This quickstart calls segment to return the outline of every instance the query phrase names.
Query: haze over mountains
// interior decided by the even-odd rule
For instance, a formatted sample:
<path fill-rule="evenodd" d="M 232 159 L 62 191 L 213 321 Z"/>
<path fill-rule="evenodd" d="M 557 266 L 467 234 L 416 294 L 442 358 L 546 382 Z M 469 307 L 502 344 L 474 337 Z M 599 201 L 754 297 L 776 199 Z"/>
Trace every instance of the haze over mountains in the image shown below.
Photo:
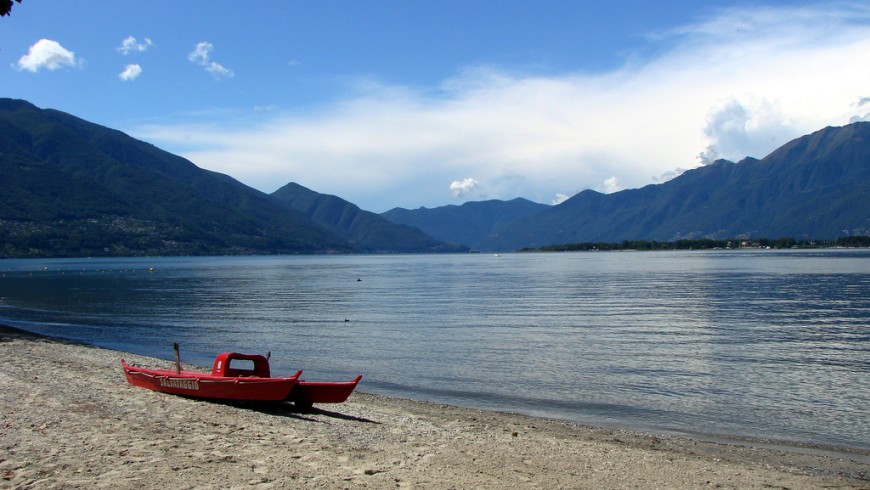
<path fill-rule="evenodd" d="M 472 202 L 459 206 L 411 210 L 397 208 L 377 216 L 340 198 L 321 194 L 291 182 L 269 196 L 222 174 L 201 169 L 189 161 L 121 133 L 54 110 L 38 108 L 25 101 L 0 98 L 0 257 L 52 256 L 315 253 L 417 253 L 509 250 L 572 242 L 640 240 L 668 241 L 683 238 L 828 238 L 870 234 L 870 123 L 857 123 L 839 128 L 827 128 L 790 142 L 761 160 L 748 159 L 735 163 L 722 160 L 687 172 L 667 183 L 606 195 L 587 190 L 554 207 L 524 200 Z"/>

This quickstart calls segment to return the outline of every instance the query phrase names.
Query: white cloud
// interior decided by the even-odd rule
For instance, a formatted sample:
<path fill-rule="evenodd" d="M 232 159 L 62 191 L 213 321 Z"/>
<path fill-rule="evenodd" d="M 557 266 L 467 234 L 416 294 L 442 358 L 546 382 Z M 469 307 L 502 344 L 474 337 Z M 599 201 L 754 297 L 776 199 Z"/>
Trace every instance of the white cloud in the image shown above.
<path fill-rule="evenodd" d="M 196 45 L 194 51 L 188 54 L 188 59 L 193 62 L 202 65 L 206 65 L 209 61 L 209 54 L 213 49 L 213 44 L 206 42 L 201 42 Z"/>
<path fill-rule="evenodd" d="M 129 36 L 123 40 L 120 46 L 115 49 L 124 55 L 127 55 L 134 52 L 143 52 L 150 48 L 153 44 L 152 40 L 148 38 L 145 38 L 144 42 L 138 42 L 135 37 Z"/>
<path fill-rule="evenodd" d="M 675 178 L 684 173 L 687 169 L 678 166 L 677 168 L 663 172 L 662 174 L 652 177 L 650 182 L 657 184 L 666 182 Z M 709 146 L 707 150 L 704 151 L 698 156 L 698 160 L 704 165 L 711 163 L 716 159 L 715 154 L 709 152 L 710 148 Z M 707 161 L 703 158 L 712 158 L 711 160 Z"/>
<path fill-rule="evenodd" d="M 598 190 L 603 193 L 608 194 L 618 192 L 624 189 L 619 185 L 617 177 L 610 177 L 604 181 L 601 185 Z"/>
<path fill-rule="evenodd" d="M 762 157 L 795 136 L 798 132 L 791 125 L 788 118 L 777 105 L 767 100 L 749 100 L 742 102 L 733 97 L 717 102 L 707 117 L 707 121 L 703 131 L 710 143 L 699 155 L 701 162 L 706 165 L 719 158 L 738 160 L 748 155 Z"/>
<path fill-rule="evenodd" d="M 47 39 L 41 39 L 29 48 L 28 53 L 20 58 L 15 66 L 20 70 L 27 70 L 35 73 L 42 69 L 55 70 L 65 67 L 76 67 L 80 66 L 81 61 L 76 59 L 75 54 L 61 46 L 58 42 Z"/>
<path fill-rule="evenodd" d="M 130 81 L 134 80 L 140 76 L 142 72 L 141 66 L 137 64 L 128 64 L 125 68 L 123 72 L 118 75 L 121 80 L 126 81 Z"/>
<path fill-rule="evenodd" d="M 234 75 L 233 71 L 210 59 L 210 54 L 214 47 L 210 42 L 201 42 L 196 45 L 194 50 L 188 56 L 189 60 L 205 68 L 205 70 L 213 74 L 217 77 L 233 77 Z"/>
<path fill-rule="evenodd" d="M 557 205 L 569 199 L 571 196 L 565 194 L 559 193 L 557 193 L 556 196 L 551 202 L 552 205 Z"/>
<path fill-rule="evenodd" d="M 479 186 L 479 183 L 476 179 L 468 177 L 460 181 L 453 181 L 449 187 L 451 192 L 453 193 L 455 197 L 462 197 L 464 196 Z"/>
<path fill-rule="evenodd" d="M 858 109 L 865 109 L 870 103 L 870 97 L 864 96 L 859 98 L 859 99 L 852 105 Z M 869 112 L 862 115 L 860 114 L 853 115 L 849 120 L 850 123 L 859 122 L 865 122 L 870 121 L 870 112 Z"/>
<path fill-rule="evenodd" d="M 336 104 L 309 113 L 272 111 L 248 127 L 231 126 L 166 124 L 140 129 L 135 133 L 159 144 L 172 146 L 200 166 L 227 173 L 268 193 L 293 180 L 321 192 L 339 195 L 369 210 L 444 205 L 444 182 L 452 182 L 456 175 L 473 175 L 491 198 L 510 199 L 520 196 L 545 203 L 557 192 L 578 192 L 587 188 L 634 188 L 661 181 L 700 164 L 699 153 L 711 149 L 724 158 L 762 157 L 790 139 L 832 124 L 845 124 L 856 113 L 855 100 L 865 96 L 870 73 L 870 7 L 823 7 L 817 8 L 751 8 L 720 11 L 708 20 L 658 35 L 655 58 L 633 58 L 622 68 L 604 73 L 519 74 L 492 66 L 470 67 L 436 87 L 390 86 L 365 79 Z M 191 60 L 206 66 L 211 46 L 205 43 L 191 54 Z"/>

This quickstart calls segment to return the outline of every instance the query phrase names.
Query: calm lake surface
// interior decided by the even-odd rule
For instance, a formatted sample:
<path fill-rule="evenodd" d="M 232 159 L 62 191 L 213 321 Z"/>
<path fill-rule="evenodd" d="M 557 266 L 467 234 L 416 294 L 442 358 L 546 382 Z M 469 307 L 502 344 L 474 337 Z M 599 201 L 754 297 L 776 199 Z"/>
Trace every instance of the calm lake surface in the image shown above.
<path fill-rule="evenodd" d="M 761 437 L 775 440 L 870 449 L 870 250 L 618 252 L 556 254 L 324 256 L 0 260 L 0 322 L 28 330 L 171 360 L 173 342 L 181 343 L 183 360 L 210 367 L 215 354 L 227 350 L 272 354 L 273 373 L 284 375 L 303 368 L 309 380 L 343 380 L 364 373 L 361 391 L 604 425 L 696 435 Z"/>

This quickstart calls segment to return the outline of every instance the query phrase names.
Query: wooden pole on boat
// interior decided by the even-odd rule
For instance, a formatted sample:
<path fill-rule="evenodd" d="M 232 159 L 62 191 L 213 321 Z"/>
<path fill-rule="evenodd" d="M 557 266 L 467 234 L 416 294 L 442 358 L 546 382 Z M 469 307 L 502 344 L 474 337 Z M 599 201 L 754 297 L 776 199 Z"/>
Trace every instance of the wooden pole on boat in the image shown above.
<path fill-rule="evenodd" d="M 179 345 L 178 343 L 174 343 L 173 347 L 175 355 L 176 372 L 179 374 L 181 373 L 180 355 L 179 350 Z"/>

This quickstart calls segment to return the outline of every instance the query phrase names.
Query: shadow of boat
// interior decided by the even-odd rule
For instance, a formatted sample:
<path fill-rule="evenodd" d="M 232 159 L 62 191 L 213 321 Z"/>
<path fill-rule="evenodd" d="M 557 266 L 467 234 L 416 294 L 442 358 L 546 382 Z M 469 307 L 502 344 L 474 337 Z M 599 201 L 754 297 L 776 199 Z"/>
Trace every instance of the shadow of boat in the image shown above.
<path fill-rule="evenodd" d="M 274 416 L 284 417 L 313 422 L 324 423 L 324 421 L 311 417 L 313 415 L 320 415 L 331 418 L 380 425 L 380 422 L 365 418 L 354 416 L 331 410 L 325 410 L 319 407 L 315 407 L 305 410 L 299 408 L 291 402 L 273 402 L 251 401 L 221 400 L 210 400 L 190 398 L 209 403 L 219 404 L 245 410 L 249 410 Z"/>

